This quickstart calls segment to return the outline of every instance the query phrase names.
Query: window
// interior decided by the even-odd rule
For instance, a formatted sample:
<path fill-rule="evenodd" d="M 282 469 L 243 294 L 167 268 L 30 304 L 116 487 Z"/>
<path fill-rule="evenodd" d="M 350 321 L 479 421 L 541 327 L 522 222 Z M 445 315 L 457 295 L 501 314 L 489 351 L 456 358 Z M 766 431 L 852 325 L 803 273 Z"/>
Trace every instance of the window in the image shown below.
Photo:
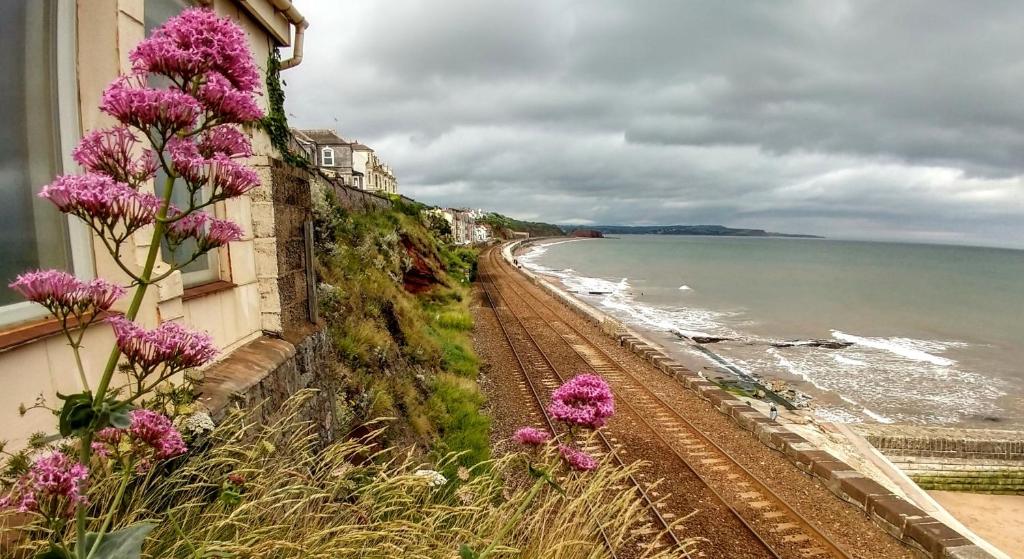
<path fill-rule="evenodd" d="M 0 93 L 0 166 L 0 324 L 9 324 L 45 316 L 41 306 L 25 302 L 7 286 L 16 275 L 28 269 L 53 268 L 69 270 L 85 278 L 93 274 L 89 232 L 85 225 L 60 213 L 48 202 L 35 196 L 41 188 L 66 169 L 74 169 L 69 153 L 79 137 L 75 64 L 75 4 L 73 0 L 44 0 L 36 1 L 0 0 L 0 48 L 5 53 L 0 59 L 0 72 L 4 83 Z"/>
<path fill-rule="evenodd" d="M 183 285 L 189 287 L 211 282 L 220 279 L 220 264 L 219 251 L 228 249 L 216 249 L 201 256 L 181 269 Z M 147 37 L 157 27 L 171 17 L 189 7 L 190 3 L 184 0 L 145 0 L 144 11 L 145 29 Z M 165 261 L 181 263 L 191 257 L 196 245 L 195 240 L 188 240 L 173 252 L 166 245 L 162 247 L 162 257 Z M 175 186 L 171 200 L 174 205 L 180 208 L 188 207 L 190 202 L 188 191 L 180 181 Z M 155 184 L 162 185 L 167 175 L 160 169 L 155 179 Z M 159 86 L 166 86 L 166 83 L 155 83 Z M 203 192 L 205 197 L 210 192 Z"/>
<path fill-rule="evenodd" d="M 335 153 L 333 148 L 327 147 L 323 147 L 321 150 L 321 166 L 333 167 L 335 164 Z"/>

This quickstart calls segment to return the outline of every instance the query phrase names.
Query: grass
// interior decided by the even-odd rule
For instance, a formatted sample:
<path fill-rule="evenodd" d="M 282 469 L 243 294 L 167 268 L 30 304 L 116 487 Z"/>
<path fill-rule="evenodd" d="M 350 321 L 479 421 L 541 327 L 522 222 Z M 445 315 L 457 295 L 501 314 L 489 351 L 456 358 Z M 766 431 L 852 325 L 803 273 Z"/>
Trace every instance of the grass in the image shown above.
<path fill-rule="evenodd" d="M 385 557 L 440 558 L 456 557 L 462 544 L 478 551 L 490 545 L 517 509 L 524 506 L 527 513 L 498 544 L 493 558 L 588 559 L 608 556 L 597 535 L 600 524 L 617 547 L 637 547 L 630 534 L 647 520 L 635 493 L 618 489 L 634 471 L 605 465 L 592 473 L 581 475 L 557 470 L 564 495 L 546 487 L 532 503 L 525 500 L 533 480 L 523 474 L 526 457 L 517 453 L 484 462 L 435 488 L 414 473 L 425 465 L 398 449 L 380 450 L 374 434 L 360 440 L 348 439 L 319 450 L 313 428 L 296 417 L 309 393 L 300 393 L 282 407 L 278 421 L 264 426 L 254 421 L 250 413 L 236 412 L 200 441 L 189 441 L 193 451 L 157 475 L 138 475 L 132 483 L 123 506 L 113 515 L 115 529 L 143 519 L 160 522 L 144 545 L 143 558 L 381 558 Z M 101 472 L 89 495 L 99 510 L 110 502 L 115 474 Z M 459 457 L 449 454 L 438 459 L 441 467 L 456 463 Z M 540 459 L 552 468 L 560 468 L 550 452 Z M 242 476 L 245 482 L 238 486 L 229 484 L 228 475 Z M 671 556 L 646 551 L 638 556 L 658 558 Z M 25 549 L 38 548 L 38 540 L 28 540 Z"/>

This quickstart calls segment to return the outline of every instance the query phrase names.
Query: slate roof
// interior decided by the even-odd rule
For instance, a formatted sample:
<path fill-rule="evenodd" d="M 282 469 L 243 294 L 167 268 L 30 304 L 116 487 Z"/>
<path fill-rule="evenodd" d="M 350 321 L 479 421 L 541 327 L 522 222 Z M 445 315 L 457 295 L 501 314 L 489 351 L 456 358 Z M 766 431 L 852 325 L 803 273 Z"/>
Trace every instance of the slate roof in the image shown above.
<path fill-rule="evenodd" d="M 307 129 L 303 130 L 293 129 L 293 133 L 301 139 L 306 139 L 319 145 L 342 145 L 351 143 L 338 136 L 334 130 L 326 129 Z"/>

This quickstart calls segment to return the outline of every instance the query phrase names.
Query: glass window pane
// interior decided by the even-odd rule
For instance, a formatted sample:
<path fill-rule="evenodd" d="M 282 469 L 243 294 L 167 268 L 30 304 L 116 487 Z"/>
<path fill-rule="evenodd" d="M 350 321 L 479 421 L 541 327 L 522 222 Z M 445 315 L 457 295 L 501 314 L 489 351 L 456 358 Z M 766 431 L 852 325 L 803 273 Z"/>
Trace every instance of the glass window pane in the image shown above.
<path fill-rule="evenodd" d="M 37 197 L 39 190 L 61 171 L 57 101 L 55 30 L 57 22 L 56 1 L 0 0 L 0 68 L 3 84 L 0 88 L 0 176 L 0 305 L 18 303 L 23 300 L 7 286 L 19 272 L 34 268 L 70 268 L 71 259 L 67 233 L 67 219 L 48 202 Z"/>

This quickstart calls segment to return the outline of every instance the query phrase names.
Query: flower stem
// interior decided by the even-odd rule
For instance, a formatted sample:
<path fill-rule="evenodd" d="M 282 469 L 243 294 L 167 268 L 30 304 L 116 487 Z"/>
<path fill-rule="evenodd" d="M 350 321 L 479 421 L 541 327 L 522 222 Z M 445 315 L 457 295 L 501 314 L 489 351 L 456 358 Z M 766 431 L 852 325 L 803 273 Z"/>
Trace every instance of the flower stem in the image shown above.
<path fill-rule="evenodd" d="M 131 469 L 126 467 L 124 474 L 113 503 L 110 507 L 104 520 L 97 534 L 96 540 L 87 554 L 83 559 L 89 559 L 94 555 L 100 544 L 112 520 L 114 513 L 119 506 L 131 477 Z"/>

